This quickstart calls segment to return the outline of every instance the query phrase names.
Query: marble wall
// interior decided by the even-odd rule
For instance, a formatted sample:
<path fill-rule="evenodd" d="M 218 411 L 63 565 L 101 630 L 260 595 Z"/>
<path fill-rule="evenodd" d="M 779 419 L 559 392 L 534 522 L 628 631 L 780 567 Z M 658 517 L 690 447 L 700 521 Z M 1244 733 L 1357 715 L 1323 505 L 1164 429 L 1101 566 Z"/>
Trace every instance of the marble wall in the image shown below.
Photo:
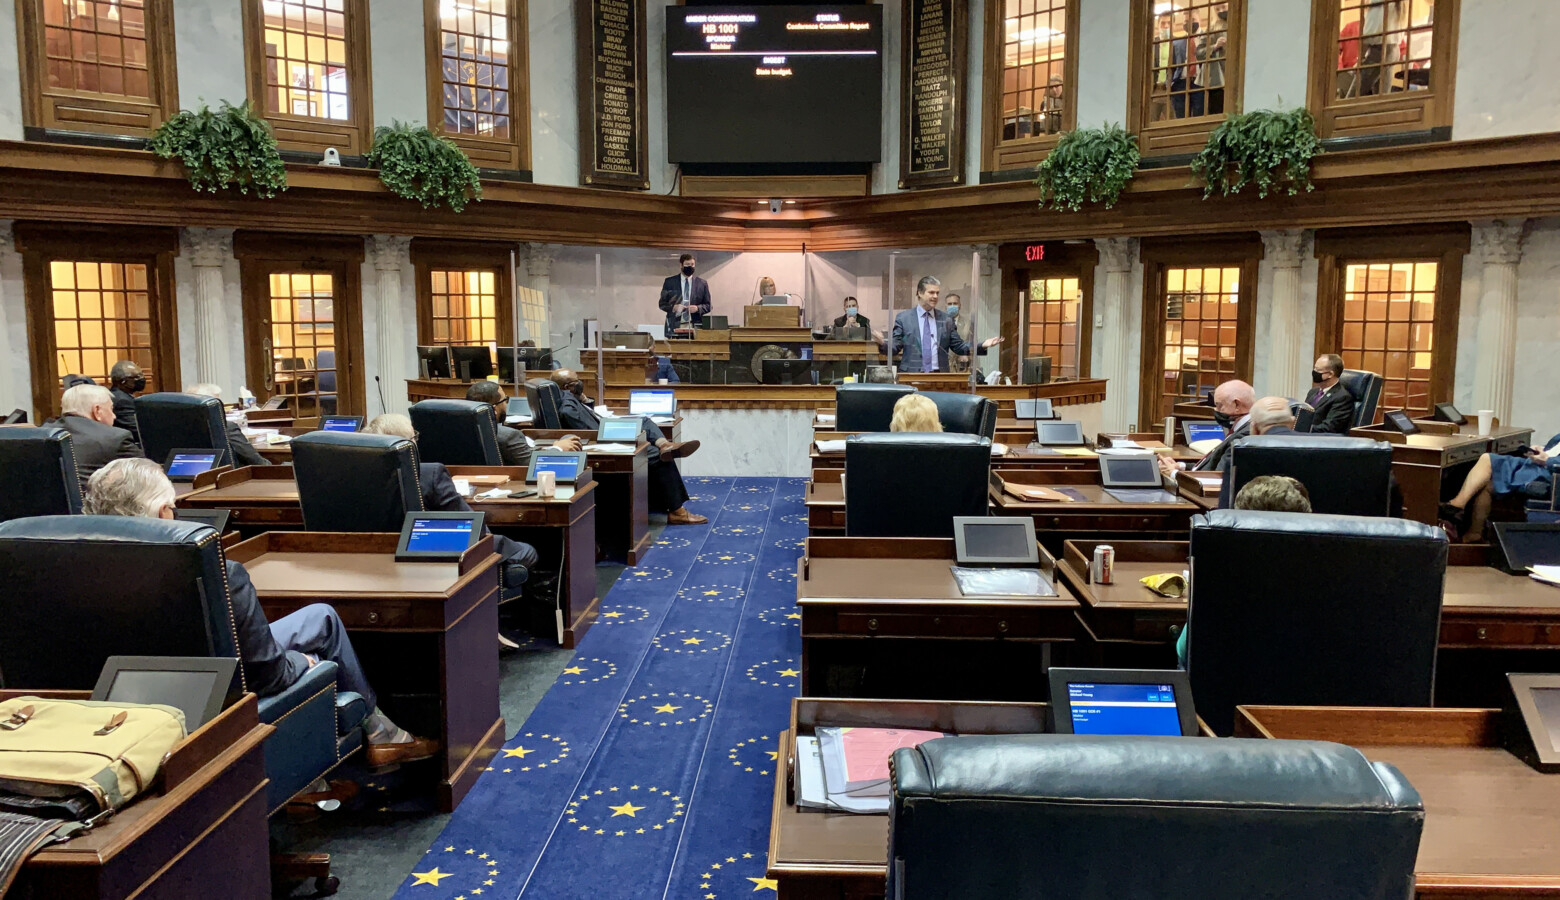
<path fill-rule="evenodd" d="M 728 476 L 735 475 L 804 477 L 810 474 L 809 451 L 813 434 L 811 409 L 690 409 L 682 412 L 684 419 L 679 432 L 683 440 L 701 440 L 701 448 L 696 454 L 681 461 L 679 466 L 685 476 Z"/>
<path fill-rule="evenodd" d="M 23 349 L 29 347 L 21 256 L 13 250 L 9 221 L 0 221 L 0 343 L 10 352 L 0 353 L 0 416 L 17 408 L 32 411 L 30 364 L 30 355 Z"/>
<path fill-rule="evenodd" d="M 1527 235 L 1518 269 L 1515 380 L 1513 393 L 1512 424 L 1535 427 L 1535 442 L 1543 442 L 1560 431 L 1560 219 L 1551 218 L 1536 222 Z"/>

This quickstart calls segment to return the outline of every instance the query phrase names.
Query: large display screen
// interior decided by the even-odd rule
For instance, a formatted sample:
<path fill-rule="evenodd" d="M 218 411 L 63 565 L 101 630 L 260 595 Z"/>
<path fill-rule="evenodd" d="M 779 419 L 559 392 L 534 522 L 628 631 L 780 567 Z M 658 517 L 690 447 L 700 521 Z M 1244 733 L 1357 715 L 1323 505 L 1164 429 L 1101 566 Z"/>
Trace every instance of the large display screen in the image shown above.
<path fill-rule="evenodd" d="M 882 11 L 878 4 L 826 6 L 667 6 L 668 159 L 675 163 L 777 164 L 877 162 L 880 158 L 882 89 Z"/>

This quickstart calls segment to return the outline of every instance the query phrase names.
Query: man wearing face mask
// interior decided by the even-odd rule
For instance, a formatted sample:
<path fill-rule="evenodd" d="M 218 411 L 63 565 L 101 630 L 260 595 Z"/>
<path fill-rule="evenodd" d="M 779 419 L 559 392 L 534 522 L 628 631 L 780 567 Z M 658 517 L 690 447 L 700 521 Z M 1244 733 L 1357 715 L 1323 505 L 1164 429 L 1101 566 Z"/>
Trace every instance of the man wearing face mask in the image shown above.
<path fill-rule="evenodd" d="M 134 395 L 146 390 L 147 381 L 140 366 L 132 361 L 122 360 L 115 363 L 110 370 L 110 382 L 113 399 L 114 426 L 129 431 L 136 444 L 140 446 L 140 436 L 137 422 Z"/>
<path fill-rule="evenodd" d="M 959 294 L 949 294 L 946 301 L 946 311 L 955 328 L 968 344 L 973 340 L 972 327 L 961 317 L 962 299 Z M 976 355 L 985 356 L 990 348 L 1005 341 L 1001 336 L 986 339 L 974 347 Z M 969 360 L 968 355 L 957 357 L 953 372 L 967 371 Z"/>
<path fill-rule="evenodd" d="M 1230 380 L 1219 385 L 1214 392 L 1214 417 L 1217 422 L 1229 430 L 1227 437 L 1198 462 L 1189 467 L 1162 456 L 1159 460 L 1161 469 L 1165 474 L 1173 476 L 1176 471 L 1182 468 L 1189 468 L 1195 471 L 1226 471 L 1228 464 L 1228 448 L 1233 441 L 1250 434 L 1251 412 L 1256 399 L 1254 389 L 1250 384 L 1239 380 Z"/>
<path fill-rule="evenodd" d="M 1314 410 L 1311 433 L 1348 434 L 1353 422 L 1356 401 L 1340 380 L 1344 367 L 1343 359 L 1338 354 L 1325 354 L 1316 358 L 1311 375 L 1314 387 L 1305 400 Z"/>
<path fill-rule="evenodd" d="M 857 298 L 848 296 L 844 300 L 844 314 L 834 320 L 835 327 L 846 327 L 859 326 L 870 330 L 870 322 L 867 317 L 859 314 L 859 305 Z"/>
<path fill-rule="evenodd" d="M 687 330 L 697 327 L 712 308 L 711 296 L 707 282 L 702 278 L 695 276 L 696 260 L 693 254 L 683 253 L 679 259 L 680 273 L 666 278 L 659 298 L 659 307 L 666 315 L 665 334 L 668 339 L 678 336 L 678 329 L 684 329 L 682 336 L 688 336 Z"/>
<path fill-rule="evenodd" d="M 688 511 L 684 505 L 689 496 L 679 471 L 671 462 L 677 458 L 689 456 L 699 449 L 700 441 L 672 442 L 651 419 L 647 416 L 641 418 L 643 434 L 651 447 L 649 455 L 649 503 L 652 511 L 666 513 L 668 525 L 704 524 L 708 518 Z M 552 373 L 551 380 L 560 387 L 562 396 L 559 406 L 559 416 L 563 427 L 596 433 L 600 426 L 600 418 L 591 407 L 589 398 L 584 397 L 583 383 L 572 369 L 558 369 Z"/>

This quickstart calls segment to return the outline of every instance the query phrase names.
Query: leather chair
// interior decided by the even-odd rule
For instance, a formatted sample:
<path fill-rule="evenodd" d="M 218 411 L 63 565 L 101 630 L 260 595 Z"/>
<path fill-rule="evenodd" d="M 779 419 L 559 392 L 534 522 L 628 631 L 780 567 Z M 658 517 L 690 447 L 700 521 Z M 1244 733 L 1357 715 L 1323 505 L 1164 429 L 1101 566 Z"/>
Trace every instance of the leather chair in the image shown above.
<path fill-rule="evenodd" d="M 117 655 L 216 657 L 241 658 L 233 626 L 223 551 L 215 531 L 201 523 L 142 518 L 79 515 L 38 517 L 0 525 L 0 622 L 0 675 L 6 688 L 43 689 L 92 689 L 107 658 Z M 273 813 L 363 744 L 362 723 L 370 712 L 361 695 L 336 691 L 337 664 L 322 661 L 280 694 L 259 699 L 260 720 L 278 729 L 265 742 L 269 811 Z M 245 689 L 241 667 L 238 689 Z"/>
<path fill-rule="evenodd" d="M 407 512 L 423 510 L 419 480 L 417 447 L 412 441 L 389 435 L 318 431 L 298 436 L 292 441 L 293 467 L 299 493 L 305 531 L 400 533 Z"/>
<path fill-rule="evenodd" d="M 851 435 L 846 442 L 845 480 L 846 534 L 853 537 L 952 537 L 954 516 L 987 516 L 991 441 L 975 435 L 939 433 L 873 433 Z"/>
<path fill-rule="evenodd" d="M 1191 520 L 1187 668 L 1198 714 L 1217 734 L 1230 734 L 1237 704 L 1351 706 L 1429 706 L 1432 700 L 1448 542 L 1438 527 L 1397 519 L 1216 509 Z"/>
<path fill-rule="evenodd" d="M 1300 481 L 1307 487 L 1314 513 L 1357 516 L 1385 516 L 1389 514 L 1391 487 L 1392 444 L 1366 438 L 1304 434 L 1250 436 L 1238 439 L 1229 446 L 1230 462 L 1221 487 L 1220 508 L 1231 508 L 1238 491 L 1259 475 L 1288 475 Z"/>
<path fill-rule="evenodd" d="M 490 404 L 458 399 L 430 399 L 413 404 L 409 410 L 410 419 L 417 434 L 418 453 L 421 461 L 442 463 L 448 465 L 498 466 L 502 463 L 496 432 L 496 425 Z"/>
<path fill-rule="evenodd" d="M 563 429 L 560 411 L 562 396 L 561 388 L 549 379 L 533 379 L 525 382 L 525 390 L 527 399 L 532 412 L 535 427 L 543 429 Z"/>
<path fill-rule="evenodd" d="M 1316 900 L 1403 900 L 1413 895 L 1415 865 L 1425 814 L 1420 796 L 1398 770 L 1347 746 L 1315 741 L 1061 735 L 1000 735 L 936 739 L 893 755 L 887 896 L 901 900 L 964 898 L 1111 900 L 1128 897 L 1162 900 Z"/>
<path fill-rule="evenodd" d="M 171 450 L 184 448 L 229 450 L 222 402 L 216 398 L 184 393 L 163 392 L 143 395 L 135 398 L 137 423 L 146 457 L 163 464 Z"/>
<path fill-rule="evenodd" d="M 1352 427 L 1362 427 L 1373 423 L 1382 387 L 1382 379 L 1377 373 L 1361 370 L 1345 369 L 1340 376 L 1340 382 L 1355 400 L 1356 404 Z"/>
<path fill-rule="evenodd" d="M 51 426 L 34 427 L 18 426 L 0 428 L 0 522 L 32 516 L 79 514 L 82 506 L 82 487 L 79 482 L 70 433 L 62 428 Z"/>
<path fill-rule="evenodd" d="M 839 385 L 836 390 L 836 430 L 843 432 L 889 432 L 894 405 L 903 396 L 915 392 L 915 388 L 909 385 L 856 383 Z"/>
<path fill-rule="evenodd" d="M 943 432 L 976 435 L 994 440 L 997 417 L 997 407 L 994 401 L 976 394 L 928 391 L 922 393 L 936 405 Z"/>
<path fill-rule="evenodd" d="M 1302 434 L 1310 434 L 1314 421 L 1314 407 L 1304 401 L 1290 400 L 1290 413 L 1296 420 L 1293 430 Z"/>
<path fill-rule="evenodd" d="M 337 409 L 337 386 L 338 374 L 336 368 L 336 351 L 332 349 L 318 351 L 315 361 L 317 376 L 316 389 L 320 415 L 334 415 Z"/>

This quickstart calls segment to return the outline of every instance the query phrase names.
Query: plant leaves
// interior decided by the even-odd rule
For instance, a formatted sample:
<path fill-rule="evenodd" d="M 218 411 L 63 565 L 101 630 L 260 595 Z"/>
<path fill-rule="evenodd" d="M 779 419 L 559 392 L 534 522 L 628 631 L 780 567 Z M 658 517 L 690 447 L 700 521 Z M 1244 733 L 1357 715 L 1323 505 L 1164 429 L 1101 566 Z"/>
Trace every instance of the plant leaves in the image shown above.
<path fill-rule="evenodd" d="M 285 167 L 269 124 L 254 112 L 249 101 L 236 108 L 224 101 L 215 113 L 206 105 L 195 111 L 184 110 L 162 123 L 148 141 L 148 149 L 166 159 L 178 158 L 195 190 L 214 192 L 234 187 L 246 195 L 252 189 L 257 197 L 268 198 L 287 188 Z"/>
<path fill-rule="evenodd" d="M 411 126 L 395 122 L 390 126 L 381 126 L 375 130 L 373 146 L 368 155 L 369 163 L 378 169 L 383 183 L 393 192 L 405 198 L 419 201 L 425 209 L 447 206 L 456 213 L 463 211 L 469 199 L 481 200 L 480 174 L 464 152 L 450 140 L 435 134 L 423 126 Z"/>
<path fill-rule="evenodd" d="M 1135 137 L 1117 125 L 1109 124 L 1097 129 L 1077 129 L 1062 135 L 1055 147 L 1037 167 L 1035 183 L 1039 189 L 1041 208 L 1078 211 L 1085 202 L 1103 203 L 1107 209 L 1115 204 L 1126 184 L 1135 174 L 1140 156 Z"/>

